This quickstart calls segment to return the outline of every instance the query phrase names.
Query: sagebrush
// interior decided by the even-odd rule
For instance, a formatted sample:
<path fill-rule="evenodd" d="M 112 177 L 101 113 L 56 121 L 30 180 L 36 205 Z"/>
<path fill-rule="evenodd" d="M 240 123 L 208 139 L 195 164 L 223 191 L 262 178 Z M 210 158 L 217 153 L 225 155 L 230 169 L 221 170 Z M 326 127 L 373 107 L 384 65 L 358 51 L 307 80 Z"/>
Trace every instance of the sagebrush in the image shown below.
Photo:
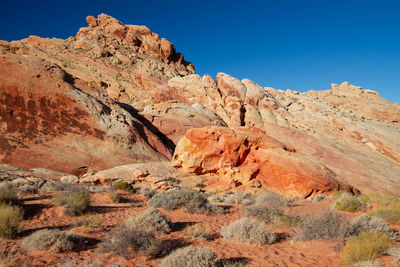
<path fill-rule="evenodd" d="M 68 234 L 60 230 L 56 229 L 44 229 L 35 232 L 22 240 L 21 245 L 22 248 L 29 251 L 35 251 L 46 250 L 54 252 L 63 252 L 72 251 L 77 243 L 78 243 L 81 238 L 73 234 Z"/>
<path fill-rule="evenodd" d="M 234 222 L 229 225 L 222 228 L 221 233 L 222 237 L 226 239 L 230 239 L 242 243 L 246 243 L 271 244 L 276 242 L 278 238 L 277 234 L 269 230 L 267 225 L 265 223 L 252 219 L 244 217 Z"/>
<path fill-rule="evenodd" d="M 135 229 L 147 231 L 152 231 L 160 233 L 167 233 L 171 232 L 172 223 L 160 210 L 152 208 L 148 208 L 147 210 L 137 216 L 133 217 L 129 217 L 126 221 L 126 225 L 130 228 Z"/>
<path fill-rule="evenodd" d="M 215 252 L 207 248 L 200 247 L 188 246 L 189 247 L 180 248 L 174 251 L 169 255 L 162 260 L 159 266 L 162 267 L 176 267 L 180 266 L 203 267 L 218 267 L 218 258 Z"/>
<path fill-rule="evenodd" d="M 163 208 L 167 210 L 171 210 L 183 208 L 190 213 L 207 213 L 213 211 L 218 211 L 218 209 L 210 204 L 206 196 L 202 193 L 196 191 L 184 189 L 186 190 L 172 190 L 160 193 L 151 198 L 148 202 L 148 206 L 156 208 Z"/>
<path fill-rule="evenodd" d="M 76 216 L 81 215 L 86 212 L 88 207 L 90 203 L 90 193 L 88 189 L 84 187 L 70 187 L 67 192 L 57 193 L 54 198 L 54 202 L 56 205 L 65 206 L 65 214 L 71 216 Z"/>

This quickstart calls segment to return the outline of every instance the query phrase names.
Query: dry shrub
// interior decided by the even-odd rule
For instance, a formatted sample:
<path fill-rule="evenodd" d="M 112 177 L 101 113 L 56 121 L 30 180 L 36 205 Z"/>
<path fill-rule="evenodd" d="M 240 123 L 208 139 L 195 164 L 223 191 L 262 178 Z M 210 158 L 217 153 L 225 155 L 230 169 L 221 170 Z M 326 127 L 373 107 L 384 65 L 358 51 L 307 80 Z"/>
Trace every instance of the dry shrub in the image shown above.
<path fill-rule="evenodd" d="M 65 214 L 71 216 L 75 216 L 83 214 L 87 209 L 90 203 L 90 192 L 86 188 L 82 187 L 70 187 L 67 192 L 63 192 L 55 195 L 54 200 L 55 205 L 65 206 Z"/>
<path fill-rule="evenodd" d="M 298 224 L 300 220 L 298 217 L 291 216 L 280 210 L 277 210 L 272 208 L 268 206 L 258 205 L 257 205 L 249 207 L 246 211 L 246 216 L 255 218 L 267 224 L 275 225 L 280 224 L 284 224 L 290 226 L 292 226 Z"/>
<path fill-rule="evenodd" d="M 387 206 L 376 207 L 376 208 L 372 210 L 369 214 L 372 216 L 374 216 L 382 218 L 388 222 L 388 223 L 395 224 L 400 224 L 400 204 L 396 203 L 394 203 Z"/>
<path fill-rule="evenodd" d="M 249 205 L 254 204 L 255 200 L 253 195 L 250 193 L 242 193 L 230 191 L 229 192 L 222 194 L 213 194 L 208 197 L 209 201 L 212 203 L 219 203 L 234 204 L 238 204 Z"/>
<path fill-rule="evenodd" d="M 74 226 L 77 227 L 83 226 L 83 229 L 85 233 L 89 233 L 93 228 L 102 228 L 103 220 L 99 214 L 86 214 L 84 215 L 75 221 Z"/>
<path fill-rule="evenodd" d="M 147 232 L 140 230 L 130 228 L 125 225 L 122 225 L 117 228 L 113 230 L 109 233 L 108 238 L 101 243 L 99 248 L 100 252 L 114 253 L 122 256 L 126 258 L 131 255 L 135 255 L 135 252 L 141 252 L 148 256 L 153 258 L 158 257 L 164 256 L 168 252 L 168 248 L 164 245 L 162 241 L 157 239 L 153 233 Z"/>
<path fill-rule="evenodd" d="M 364 261 L 358 262 L 353 266 L 360 267 L 385 267 L 377 260 L 373 261 L 371 260 L 369 261 Z"/>
<path fill-rule="evenodd" d="M 348 193 L 344 193 L 340 195 L 340 197 L 335 201 L 334 205 L 333 205 L 335 209 L 342 211 L 354 212 L 363 210 L 365 208 L 365 204 L 364 203 L 360 197 L 354 196 Z"/>
<path fill-rule="evenodd" d="M 6 248 L 1 249 L 0 252 L 0 266 L 4 267 L 9 266 L 17 266 L 18 254 L 18 252 L 15 247 L 12 247 L 11 249 L 7 251 Z"/>
<path fill-rule="evenodd" d="M 362 232 L 366 231 L 375 232 L 379 232 L 385 234 L 389 237 L 394 240 L 398 240 L 398 234 L 386 224 L 383 220 L 383 219 L 376 217 L 371 217 L 367 215 L 363 214 L 353 219 L 351 222 L 349 234 L 350 235 L 354 236 L 359 234 Z"/>
<path fill-rule="evenodd" d="M 215 207 L 211 206 L 208 200 L 204 194 L 196 191 L 184 189 L 186 190 L 172 190 L 160 193 L 151 198 L 148 202 L 148 206 L 156 208 L 163 208 L 167 210 L 171 210 L 183 208 L 190 213 L 207 213 L 211 211 L 218 211 Z"/>
<path fill-rule="evenodd" d="M 120 201 L 120 197 L 117 192 L 114 191 L 116 190 L 109 189 L 108 191 L 107 189 L 106 196 L 114 203 L 119 203 Z"/>
<path fill-rule="evenodd" d="M 5 183 L 0 186 L 0 204 L 15 204 L 15 203 L 17 199 L 17 195 L 13 186 L 9 183 Z"/>
<path fill-rule="evenodd" d="M 296 240 L 303 240 L 326 239 L 344 239 L 349 233 L 349 221 L 345 217 L 334 211 L 330 209 L 327 209 L 314 216 L 310 214 L 302 216 L 298 231 L 295 237 Z"/>
<path fill-rule="evenodd" d="M 191 238 L 196 239 L 203 239 L 208 240 L 210 237 L 210 227 L 206 225 L 203 226 L 202 224 L 198 223 L 196 223 L 185 228 L 186 235 Z"/>
<path fill-rule="evenodd" d="M 150 187 L 146 186 L 141 186 L 143 187 L 139 187 L 135 188 L 135 193 L 138 194 L 145 196 L 147 198 L 151 198 L 158 193 L 157 192 L 155 189 L 154 189 Z"/>
<path fill-rule="evenodd" d="M 56 229 L 44 229 L 35 232 L 29 236 L 23 239 L 21 243 L 21 247 L 26 250 L 30 251 L 34 251 L 47 250 L 54 252 L 61 252 L 72 251 L 77 243 L 80 241 L 80 237 L 73 234 L 68 234 L 60 230 Z"/>
<path fill-rule="evenodd" d="M 226 239 L 230 239 L 242 243 L 246 243 L 271 244 L 276 242 L 278 238 L 274 232 L 269 231 L 267 226 L 265 223 L 252 219 L 244 217 L 234 222 L 229 225 L 222 228 L 221 233 L 222 237 Z"/>
<path fill-rule="evenodd" d="M 20 207 L 2 204 L 0 204 L 0 237 L 5 238 L 12 238 L 16 236 L 20 229 L 19 226 L 20 223 L 23 219 L 23 211 Z"/>
<path fill-rule="evenodd" d="M 218 267 L 218 258 L 215 252 L 207 248 L 199 247 L 187 246 L 189 247 L 180 248 L 174 251 L 166 257 L 161 261 L 160 267 L 174 267 L 181 266 L 202 267 Z"/>
<path fill-rule="evenodd" d="M 273 209 L 277 210 L 281 210 L 286 208 L 288 204 L 288 200 L 284 197 L 278 194 L 271 192 L 262 192 L 264 193 L 260 193 L 256 198 L 256 204 L 262 204 L 267 206 Z"/>
<path fill-rule="evenodd" d="M 353 264 L 359 262 L 374 260 L 380 256 L 389 248 L 393 241 L 389 237 L 384 234 L 376 232 L 362 232 L 357 236 L 351 237 L 346 244 L 341 254 L 341 257 L 345 263 L 349 264 Z"/>
<path fill-rule="evenodd" d="M 125 225 L 132 229 L 142 230 L 147 231 L 152 231 L 160 233 L 167 233 L 171 232 L 171 227 L 172 223 L 167 218 L 160 210 L 152 208 L 148 208 L 147 210 L 137 216 L 128 218 Z"/>
<path fill-rule="evenodd" d="M 250 260 L 246 258 L 229 258 L 227 259 L 221 259 L 218 266 L 223 267 L 245 267 L 249 265 L 250 264 Z"/>

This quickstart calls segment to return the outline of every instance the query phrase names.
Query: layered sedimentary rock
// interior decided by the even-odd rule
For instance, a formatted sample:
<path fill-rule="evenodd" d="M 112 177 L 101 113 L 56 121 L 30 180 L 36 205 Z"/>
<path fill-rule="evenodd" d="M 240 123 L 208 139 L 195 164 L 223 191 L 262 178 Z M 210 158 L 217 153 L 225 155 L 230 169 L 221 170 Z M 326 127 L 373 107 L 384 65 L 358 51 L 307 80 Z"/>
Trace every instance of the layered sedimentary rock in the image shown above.
<path fill-rule="evenodd" d="M 400 187 L 400 106 L 380 97 L 377 92 L 346 83 L 340 85 L 332 84 L 331 90 L 300 92 L 263 87 L 247 79 L 240 80 L 225 73 L 218 73 L 215 80 L 209 75 L 200 76 L 195 74 L 193 65 L 185 60 L 170 42 L 154 33 L 144 26 L 126 25 L 103 13 L 97 17 L 87 16 L 88 27 L 81 28 L 76 35 L 65 40 L 34 37 L 12 42 L 0 41 L 0 161 L 27 168 L 40 167 L 81 175 L 88 170 L 100 170 L 133 163 L 163 161 L 169 160 L 178 142 L 174 163 L 191 173 L 206 173 L 217 178 L 233 182 L 224 189 L 235 187 L 261 187 L 292 196 L 305 196 L 337 188 L 358 189 L 363 192 L 382 191 L 398 194 Z M 199 128 L 213 125 L 232 143 L 218 155 L 207 156 L 205 161 L 201 155 L 208 153 L 216 141 Z M 193 147 L 188 155 L 182 147 L 192 147 L 193 140 L 188 143 L 188 136 L 195 136 L 196 130 L 203 134 L 204 141 L 196 143 L 197 155 Z M 232 164 L 232 157 L 242 151 L 251 151 L 242 162 Z M 242 136 L 252 136 L 253 140 L 249 150 L 250 139 Z M 230 151 L 236 144 L 240 149 Z"/>

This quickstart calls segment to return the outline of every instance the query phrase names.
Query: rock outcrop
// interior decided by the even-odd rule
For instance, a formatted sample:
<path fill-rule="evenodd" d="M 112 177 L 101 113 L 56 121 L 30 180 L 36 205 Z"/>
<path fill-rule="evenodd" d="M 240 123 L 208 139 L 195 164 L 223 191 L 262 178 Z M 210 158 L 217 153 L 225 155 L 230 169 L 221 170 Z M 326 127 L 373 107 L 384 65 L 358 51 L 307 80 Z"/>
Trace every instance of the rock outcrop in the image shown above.
<path fill-rule="evenodd" d="M 232 188 L 240 186 L 260 188 L 271 190 L 289 197 L 304 198 L 330 191 L 342 189 L 350 191 L 355 191 L 352 187 L 338 181 L 335 177 L 335 173 L 320 162 L 311 160 L 294 149 L 269 136 L 262 130 L 252 127 L 241 127 L 234 130 L 218 127 L 206 127 L 202 128 L 189 130 L 177 145 L 172 161 L 172 165 L 192 173 L 201 174 L 210 173 L 227 180 L 226 184 L 230 184 Z"/>

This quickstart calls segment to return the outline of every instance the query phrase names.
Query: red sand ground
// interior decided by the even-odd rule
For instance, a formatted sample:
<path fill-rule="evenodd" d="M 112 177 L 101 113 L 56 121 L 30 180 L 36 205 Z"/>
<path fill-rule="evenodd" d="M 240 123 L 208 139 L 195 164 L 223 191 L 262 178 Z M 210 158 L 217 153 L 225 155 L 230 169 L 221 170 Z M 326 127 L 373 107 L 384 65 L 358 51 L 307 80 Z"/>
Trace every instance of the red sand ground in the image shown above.
<path fill-rule="evenodd" d="M 74 227 L 74 222 L 80 217 L 70 217 L 65 215 L 62 207 L 54 207 L 52 200 L 54 193 L 22 195 L 26 212 L 26 218 L 23 222 L 24 231 L 21 235 L 27 235 L 33 231 L 45 228 L 57 227 L 67 231 L 72 229 L 76 233 L 87 238 L 85 249 L 78 252 L 62 253 L 54 253 L 46 251 L 27 253 L 18 248 L 23 236 L 15 240 L 0 240 L 0 251 L 5 248 L 7 250 L 13 247 L 19 251 L 17 259 L 21 262 L 28 262 L 34 265 L 42 265 L 53 266 L 72 259 L 81 263 L 89 261 L 105 265 L 118 264 L 125 266 L 156 266 L 162 259 L 149 259 L 142 255 L 132 255 L 131 259 L 99 253 L 97 249 L 100 241 L 106 238 L 108 232 L 116 226 L 123 223 L 127 217 L 136 215 L 147 209 L 146 198 L 140 195 L 126 193 L 119 191 L 125 202 L 117 204 L 112 203 L 103 193 L 92 193 L 91 198 L 92 205 L 90 211 L 101 215 L 103 228 L 94 228 L 87 234 L 82 227 Z M 270 245 L 258 245 L 242 244 L 222 239 L 219 233 L 222 227 L 242 217 L 244 208 L 240 205 L 227 205 L 227 213 L 207 215 L 186 213 L 182 210 L 168 211 L 162 210 L 173 223 L 178 223 L 178 229 L 172 233 L 159 236 L 161 238 L 209 248 L 216 252 L 220 258 L 231 258 L 244 257 L 251 260 L 250 266 L 347 266 L 340 262 L 339 253 L 333 248 L 341 243 L 337 241 L 328 241 L 318 240 L 303 242 L 297 242 L 291 241 L 289 236 L 294 230 L 288 227 L 278 228 L 274 230 L 286 237 L 278 243 Z M 210 226 L 211 230 L 211 240 L 197 240 L 186 237 L 184 227 L 190 223 L 198 222 Z M 316 212 L 330 205 L 333 201 L 322 201 L 322 202 L 298 204 L 291 210 L 297 214 L 312 211 Z M 387 266 L 393 266 L 393 257 L 385 256 L 379 260 Z M 399 225 L 395 230 L 400 230 Z"/>

